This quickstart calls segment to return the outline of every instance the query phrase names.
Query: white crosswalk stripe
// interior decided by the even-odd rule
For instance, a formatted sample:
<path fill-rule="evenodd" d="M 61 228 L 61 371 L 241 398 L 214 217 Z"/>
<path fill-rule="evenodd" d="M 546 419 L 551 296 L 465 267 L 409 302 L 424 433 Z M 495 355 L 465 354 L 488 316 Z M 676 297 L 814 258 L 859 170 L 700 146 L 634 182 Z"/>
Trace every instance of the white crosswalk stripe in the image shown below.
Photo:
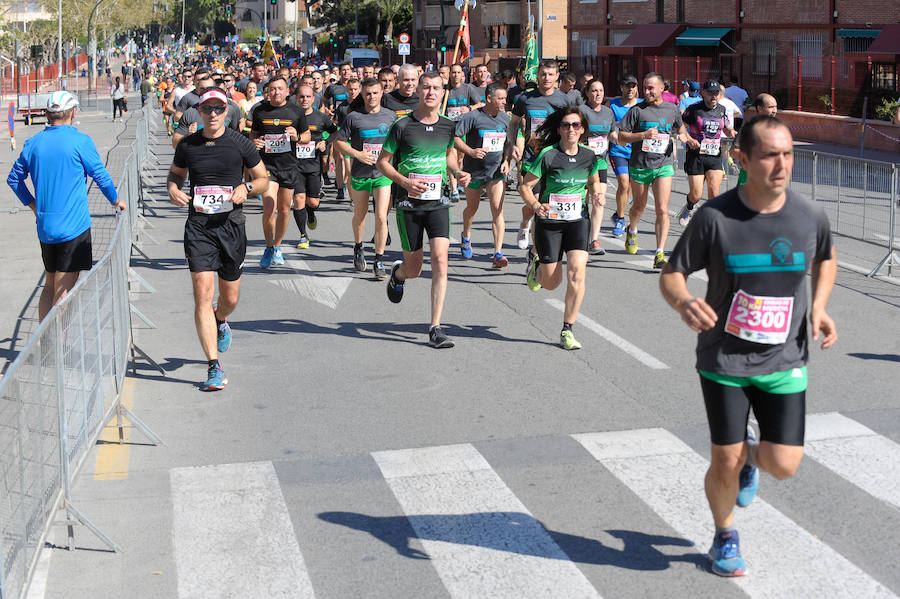
<path fill-rule="evenodd" d="M 526 597 L 599 597 L 598 593 L 518 499 L 473 446 L 465 444 L 430 448 L 378 452 L 372 454 L 451 596 L 461 598 L 482 597 L 520 599 Z"/>
<path fill-rule="evenodd" d="M 748 564 L 749 576 L 732 580 L 752 597 L 896 597 L 893 593 L 828 546 L 758 497 L 735 518 L 741 538 L 742 553 Z M 703 551 L 710 545 L 714 530 L 706 505 L 703 481 L 708 462 L 675 436 L 662 428 L 572 435 L 592 455 L 673 528 Z"/>
<path fill-rule="evenodd" d="M 806 422 L 806 454 L 868 493 L 900 508 L 900 445 L 876 433 L 858 422 L 837 413 L 808 415 Z"/>
<path fill-rule="evenodd" d="M 212 599 L 261 597 L 283 599 L 313 599 L 314 593 L 293 528 L 275 470 L 271 462 L 248 463 L 172 469 L 170 473 L 174 515 L 172 532 L 176 558 L 179 599 Z"/>

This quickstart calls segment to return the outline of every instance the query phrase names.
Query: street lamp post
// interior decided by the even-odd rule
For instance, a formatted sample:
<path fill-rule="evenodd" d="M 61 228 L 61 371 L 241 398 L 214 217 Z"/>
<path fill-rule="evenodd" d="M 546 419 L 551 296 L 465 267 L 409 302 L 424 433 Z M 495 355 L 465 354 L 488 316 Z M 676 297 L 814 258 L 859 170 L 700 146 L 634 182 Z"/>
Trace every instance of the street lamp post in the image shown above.
<path fill-rule="evenodd" d="M 90 58 L 89 62 L 88 93 L 90 95 L 96 72 L 96 41 L 94 37 L 92 25 L 93 19 L 97 9 L 104 0 L 97 0 L 89 15 L 88 26 L 89 50 Z"/>

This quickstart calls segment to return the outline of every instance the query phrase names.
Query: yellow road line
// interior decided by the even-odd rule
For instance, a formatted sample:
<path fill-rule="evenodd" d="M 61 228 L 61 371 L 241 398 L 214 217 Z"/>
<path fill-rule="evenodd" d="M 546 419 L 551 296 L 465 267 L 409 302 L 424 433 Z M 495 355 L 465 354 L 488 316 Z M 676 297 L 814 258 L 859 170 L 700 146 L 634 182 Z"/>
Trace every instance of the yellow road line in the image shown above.
<path fill-rule="evenodd" d="M 115 414 L 100 435 L 94 476 L 94 480 L 124 480 L 128 478 L 130 451 L 131 428 L 124 428 L 123 443 L 119 444 L 119 429 L 114 427 L 117 423 Z M 123 405 L 127 408 L 131 409 L 133 405 L 134 391 L 137 379 L 125 377 L 124 381 L 121 399 Z M 123 424 L 127 426 L 131 423 L 123 417 Z"/>

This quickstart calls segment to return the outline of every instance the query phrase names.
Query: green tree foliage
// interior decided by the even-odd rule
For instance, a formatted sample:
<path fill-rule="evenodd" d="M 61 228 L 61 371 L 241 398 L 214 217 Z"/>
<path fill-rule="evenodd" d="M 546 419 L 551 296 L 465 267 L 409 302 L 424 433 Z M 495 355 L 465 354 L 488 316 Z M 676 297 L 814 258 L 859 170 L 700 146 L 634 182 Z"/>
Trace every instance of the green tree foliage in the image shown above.
<path fill-rule="evenodd" d="M 359 0 L 359 16 L 358 29 L 361 34 L 368 34 L 371 41 L 381 45 L 384 35 L 395 36 L 397 31 L 409 31 L 412 21 L 412 0 Z M 337 33 L 346 36 L 354 33 L 357 27 L 356 12 L 356 0 L 322 0 L 322 9 L 313 17 L 313 26 L 328 26 L 334 23 L 338 23 Z"/>

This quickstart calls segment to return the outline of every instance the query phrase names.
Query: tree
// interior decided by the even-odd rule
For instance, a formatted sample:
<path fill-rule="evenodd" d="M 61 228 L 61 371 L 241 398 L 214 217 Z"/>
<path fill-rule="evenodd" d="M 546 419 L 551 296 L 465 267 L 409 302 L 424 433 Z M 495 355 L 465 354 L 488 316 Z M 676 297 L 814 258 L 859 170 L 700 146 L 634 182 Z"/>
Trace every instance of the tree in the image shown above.
<path fill-rule="evenodd" d="M 260 28 L 253 26 L 249 26 L 242 29 L 240 36 L 241 42 L 248 43 L 257 43 L 259 39 L 262 35 L 262 31 Z"/>

